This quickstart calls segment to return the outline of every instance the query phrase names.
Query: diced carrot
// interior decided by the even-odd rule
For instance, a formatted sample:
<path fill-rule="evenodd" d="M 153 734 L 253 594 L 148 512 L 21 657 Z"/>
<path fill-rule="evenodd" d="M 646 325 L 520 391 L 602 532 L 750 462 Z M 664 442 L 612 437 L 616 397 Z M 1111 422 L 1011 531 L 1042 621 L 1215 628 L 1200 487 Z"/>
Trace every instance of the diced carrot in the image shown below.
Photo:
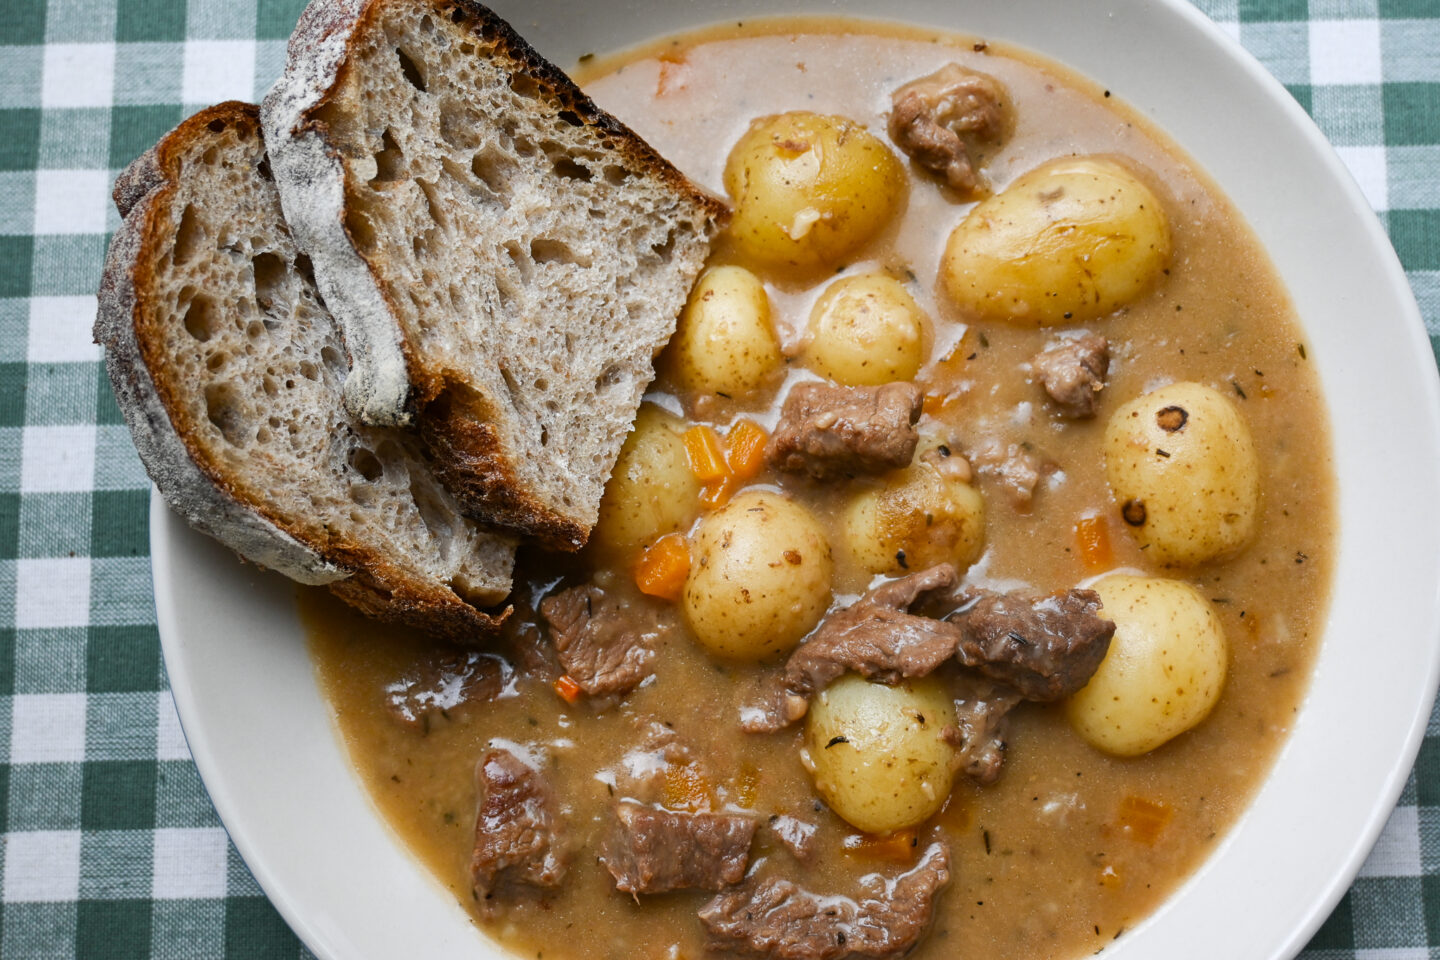
<path fill-rule="evenodd" d="M 712 793 L 711 787 L 707 779 L 695 764 L 671 764 L 666 767 L 663 802 L 664 806 L 677 809 L 706 809 L 710 804 Z"/>
<path fill-rule="evenodd" d="M 748 762 L 744 762 L 741 766 L 735 782 L 734 799 L 738 806 L 748 809 L 753 807 L 758 797 L 760 778 L 759 768 Z"/>
<path fill-rule="evenodd" d="M 1131 838 L 1148 846 L 1152 847 L 1173 816 L 1173 810 L 1165 804 L 1129 794 L 1120 801 L 1118 812 L 1118 822 Z"/>
<path fill-rule="evenodd" d="M 726 478 L 731 472 L 726 462 L 720 440 L 714 429 L 706 425 L 698 425 L 686 431 L 683 438 L 689 467 L 696 478 L 705 485 Z"/>
<path fill-rule="evenodd" d="M 1108 569 L 1113 566 L 1114 558 L 1109 536 L 1109 523 L 1103 515 L 1089 515 L 1080 518 L 1075 525 L 1076 542 L 1081 560 L 1086 569 L 1093 572 Z"/>
<path fill-rule="evenodd" d="M 922 409 L 925 414 L 932 416 L 938 416 L 944 409 L 949 399 L 947 395 L 939 394 L 927 394 L 923 396 Z"/>
<path fill-rule="evenodd" d="M 690 556 L 687 542 L 683 534 L 671 533 L 660 538 L 641 555 L 635 570 L 635 580 L 640 592 L 671 601 L 679 600 L 690 568 Z"/>
<path fill-rule="evenodd" d="M 914 859 L 918 845 L 918 834 L 913 828 L 896 831 L 885 835 L 875 835 L 863 833 L 849 834 L 841 845 L 847 854 L 896 863 L 907 863 Z"/>
<path fill-rule="evenodd" d="M 703 507 L 707 509 L 715 509 L 726 504 L 738 486 L 733 475 L 728 475 L 722 479 L 705 484 L 702 489 L 699 499 Z"/>
<path fill-rule="evenodd" d="M 573 704 L 577 703 L 583 692 L 578 682 L 567 673 L 558 678 L 554 683 L 554 687 L 558 695 L 568 703 Z"/>
<path fill-rule="evenodd" d="M 764 450 L 769 437 L 764 429 L 749 419 L 739 421 L 732 426 L 727 437 L 727 460 L 730 471 L 739 480 L 744 481 L 752 479 L 764 469 Z"/>

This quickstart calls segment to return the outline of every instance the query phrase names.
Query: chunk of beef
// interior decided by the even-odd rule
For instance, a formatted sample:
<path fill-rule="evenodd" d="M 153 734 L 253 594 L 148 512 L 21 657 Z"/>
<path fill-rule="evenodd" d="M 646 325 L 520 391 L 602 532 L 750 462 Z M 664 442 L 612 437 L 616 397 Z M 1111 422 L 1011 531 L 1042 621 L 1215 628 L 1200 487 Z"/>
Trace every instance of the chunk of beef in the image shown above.
<path fill-rule="evenodd" d="M 1060 339 L 1053 342 L 1031 360 L 1032 369 L 1038 376 L 1043 387 L 1062 415 L 1074 419 L 1087 419 L 1095 417 L 1099 395 L 1104 386 L 1109 367 L 1109 343 L 1103 336 L 1087 331 L 1077 337 Z"/>
<path fill-rule="evenodd" d="M 843 610 L 828 618 L 816 633 L 792 655 L 786 666 L 786 685 L 791 691 L 809 696 L 848 670 L 885 683 L 927 675 L 953 655 L 959 640 L 951 623 L 909 613 L 910 607 L 927 594 L 953 589 L 958 583 L 958 573 L 951 564 L 942 564 L 880 585 Z"/>
<path fill-rule="evenodd" d="M 798 720 L 808 711 L 809 698 L 848 670 L 884 683 L 927 675 L 952 658 L 1028 700 L 1058 700 L 1083 686 L 1103 659 L 1115 626 L 1098 616 L 1098 594 L 1073 589 L 1042 596 L 1022 591 L 1003 595 L 962 585 L 953 565 L 943 564 L 879 586 L 848 607 L 831 615 L 789 659 L 780 688 L 769 703 L 745 709 L 740 719 L 747 732 L 774 732 Z"/>
<path fill-rule="evenodd" d="M 1084 687 L 1105 656 L 1116 625 L 1098 615 L 1100 596 L 1092 590 L 1070 589 L 1042 596 L 1022 592 L 1005 594 L 986 593 L 949 618 L 963 627 L 963 638 L 957 650 L 957 660 L 991 679 L 1012 689 L 1028 700 L 1047 702 L 1061 699 Z"/>
<path fill-rule="evenodd" d="M 768 824 L 771 831 L 798 861 L 807 862 L 813 854 L 817 825 L 790 816 L 777 814 L 769 817 Z"/>
<path fill-rule="evenodd" d="M 846 608 L 830 615 L 809 639 L 793 653 L 786 666 L 782 689 L 768 706 L 747 709 L 742 715 L 742 726 L 749 732 L 774 732 L 800 719 L 808 710 L 809 697 L 849 670 L 865 677 L 891 683 L 928 674 L 954 655 L 963 633 L 956 625 L 934 618 L 908 613 L 910 606 L 927 593 L 953 591 L 959 580 L 954 566 L 942 564 L 877 587 Z"/>
<path fill-rule="evenodd" d="M 620 891 L 633 894 L 649 894 L 691 888 L 718 890 L 742 880 L 748 860 L 748 851 L 757 826 L 753 818 L 730 814 L 676 812 L 624 801 L 616 806 L 612 827 L 602 843 L 602 858 Z"/>
<path fill-rule="evenodd" d="M 554 888 L 563 880 L 568 865 L 552 790 L 544 776 L 512 751 L 493 747 L 485 752 L 476 768 L 479 802 L 471 869 L 475 897 L 488 912 L 495 908 L 497 895 L 514 886 Z"/>
<path fill-rule="evenodd" d="M 996 483 L 1014 507 L 1022 511 L 1028 510 L 1032 504 L 1035 489 L 1047 467 L 1033 451 L 1019 444 L 991 440 L 979 444 L 970 451 L 970 462 L 980 475 Z"/>
<path fill-rule="evenodd" d="M 874 873 L 862 880 L 858 897 L 814 894 L 783 878 L 751 879 L 735 889 L 718 894 L 698 913 L 712 949 L 771 960 L 839 960 L 846 957 L 885 958 L 898 957 L 914 947 L 926 933 L 933 917 L 936 896 L 949 881 L 949 849 L 942 841 L 930 844 L 914 867 L 891 879 Z"/>
<path fill-rule="evenodd" d="M 515 671 L 505 659 L 495 654 L 470 650 L 432 654 L 406 671 L 399 679 L 386 685 L 383 691 L 385 705 L 391 715 L 405 726 L 425 732 L 429 731 L 433 724 L 449 718 L 450 712 L 467 703 L 492 700 L 511 686 Z"/>
<path fill-rule="evenodd" d="M 1022 699 L 1019 694 L 971 674 L 960 674 L 952 685 L 956 714 L 956 726 L 945 731 L 945 738 L 957 749 L 961 771 L 983 786 L 997 781 L 1004 762 L 1009 713 Z"/>
<path fill-rule="evenodd" d="M 1003 89 L 996 79 L 951 63 L 932 74 L 902 86 L 893 93 L 888 129 L 892 141 L 919 165 L 944 177 L 949 186 L 965 197 L 972 196 L 985 186 L 977 170 L 977 154 L 986 146 L 999 144 L 1007 133 Z"/>
<path fill-rule="evenodd" d="M 767 461 L 779 471 L 804 473 L 820 481 L 881 471 L 909 465 L 919 438 L 914 426 L 921 414 L 922 396 L 919 387 L 905 382 L 853 387 L 819 382 L 805 382 L 793 386 L 785 401 L 780 419 L 766 449 Z"/>
<path fill-rule="evenodd" d="M 546 599 L 540 604 L 540 612 L 550 626 L 554 646 L 566 671 L 587 694 L 625 694 L 650 676 L 655 644 L 667 627 L 653 611 L 613 597 L 597 585 L 588 584 L 568 589 Z"/>

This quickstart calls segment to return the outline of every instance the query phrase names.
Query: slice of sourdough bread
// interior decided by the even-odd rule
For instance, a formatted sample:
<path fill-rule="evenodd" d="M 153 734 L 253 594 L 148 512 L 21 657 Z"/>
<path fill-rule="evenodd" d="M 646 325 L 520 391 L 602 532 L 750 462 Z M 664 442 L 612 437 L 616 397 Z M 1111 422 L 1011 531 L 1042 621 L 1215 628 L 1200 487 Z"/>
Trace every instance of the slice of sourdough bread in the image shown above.
<path fill-rule="evenodd" d="M 281 197 L 298 243 L 313 258 L 320 289 L 345 328 L 353 365 L 345 399 L 367 422 L 400 423 L 414 410 L 439 474 L 473 516 L 566 550 L 581 547 L 597 517 L 600 497 L 654 367 L 727 208 L 695 186 L 630 130 L 601 110 L 492 12 L 472 0 L 312 0 L 290 41 L 286 72 L 266 99 L 261 111 Z"/>
<path fill-rule="evenodd" d="M 124 219 L 110 246 L 100 292 L 95 339 L 105 347 L 109 375 L 142 459 L 163 496 L 188 522 L 255 562 L 305 583 L 322 584 L 366 613 L 460 640 L 493 633 L 503 618 L 478 609 L 502 601 L 509 592 L 514 543 L 475 528 L 431 473 L 415 438 L 395 429 L 361 425 L 342 404 L 345 344 L 287 230 L 268 166 L 256 106 L 231 102 L 212 107 L 186 120 L 119 176 L 114 197 Z"/>

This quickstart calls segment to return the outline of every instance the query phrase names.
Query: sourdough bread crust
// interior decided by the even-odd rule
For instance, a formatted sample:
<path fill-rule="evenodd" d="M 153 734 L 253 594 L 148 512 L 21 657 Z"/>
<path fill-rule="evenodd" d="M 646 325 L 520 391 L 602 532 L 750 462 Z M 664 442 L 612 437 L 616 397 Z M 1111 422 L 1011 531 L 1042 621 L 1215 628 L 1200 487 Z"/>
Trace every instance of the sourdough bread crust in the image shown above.
<path fill-rule="evenodd" d="M 350 40 L 369 0 L 331 0 L 307 5 L 288 44 L 287 69 L 261 104 L 261 120 L 284 214 L 301 249 L 311 252 L 317 285 L 344 332 L 352 363 L 344 394 L 347 409 L 363 422 L 383 426 L 402 426 L 411 423 L 409 367 L 400 330 L 381 289 L 353 245 L 345 226 L 344 167 L 338 155 L 326 142 L 323 128 L 309 119 L 343 69 Z"/>
<path fill-rule="evenodd" d="M 270 514 L 265 504 L 243 495 L 195 442 L 178 431 L 171 412 L 172 393 L 188 389 L 182 385 L 157 383 L 154 371 L 165 374 L 161 349 L 141 333 L 147 298 L 158 279 L 148 270 L 150 251 L 162 249 L 161 226 L 170 227 L 162 213 L 179 183 L 181 151 L 206 136 L 212 124 L 246 127 L 259 136 L 257 107 L 231 102 L 207 109 L 187 120 L 117 178 L 115 200 L 126 216 L 109 249 L 100 291 L 94 339 L 106 348 L 107 372 L 143 462 L 167 502 L 195 528 L 218 539 L 247 559 L 307 584 L 327 584 L 334 593 L 370 615 L 464 642 L 495 634 L 510 610 L 493 615 L 468 604 L 447 586 L 407 572 L 378 550 L 344 535 L 314 544 L 284 528 L 284 518 Z M 480 544 L 480 561 L 506 581 L 513 558 L 513 544 L 489 538 Z"/>
<path fill-rule="evenodd" d="M 401 313 L 388 300 L 380 277 L 388 273 L 384 251 L 359 254 L 345 225 L 348 169 L 326 123 L 328 110 L 340 107 L 357 49 L 391 0 L 312 0 L 291 39 L 286 72 L 266 99 L 261 111 L 285 208 L 302 248 L 309 247 L 328 302 L 347 324 L 364 326 L 376 342 L 384 325 L 399 341 L 398 355 L 376 359 L 387 372 L 405 376 L 411 389 L 409 400 L 438 475 L 472 515 L 484 523 L 536 537 L 555 549 L 577 550 L 587 540 L 599 502 L 560 505 L 553 492 L 534 486 L 533 452 L 520 470 L 525 451 L 513 442 L 514 421 L 497 413 L 497 400 L 471 383 L 454 383 L 449 372 L 431 367 L 406 338 Z M 627 127 L 600 109 L 560 70 L 541 57 L 498 16 L 474 0 L 422 0 L 435 18 L 451 20 L 485 43 L 489 58 L 533 82 L 546 111 L 552 111 L 613 153 L 619 163 L 671 191 L 687 220 L 705 223 L 698 231 L 677 225 L 678 234 L 704 246 L 728 215 L 726 204 L 698 188 Z M 625 369 L 644 368 L 629 396 L 607 400 L 630 423 L 650 375 L 649 364 L 673 331 L 681 304 L 677 302 L 664 330 L 645 329 L 647 355 L 625 357 Z M 596 420 L 608 457 L 596 487 L 603 487 L 625 433 L 622 428 L 612 442 L 610 424 Z M 593 468 L 568 463 L 562 451 L 553 464 L 552 476 L 587 477 Z M 703 250 L 676 267 L 693 278 L 703 260 Z M 357 365 L 365 346 L 354 340 Z M 385 416 L 406 416 L 398 406 Z"/>
<path fill-rule="evenodd" d="M 107 373 L 143 463 L 167 503 L 197 529 L 227 544 L 247 559 L 303 583 L 317 585 L 330 583 L 351 575 L 350 569 L 331 563 L 260 514 L 237 502 L 219 479 L 202 472 L 185 440 L 176 432 L 142 356 L 133 321 L 137 304 L 136 285 L 140 254 L 165 182 L 156 146 L 131 164 L 117 179 L 114 198 L 124 218 L 108 250 L 98 297 L 99 308 L 94 329 L 94 341 L 105 348 Z M 240 105 L 227 102 L 202 112 L 186 123 L 201 127 L 212 119 L 231 117 Z"/>

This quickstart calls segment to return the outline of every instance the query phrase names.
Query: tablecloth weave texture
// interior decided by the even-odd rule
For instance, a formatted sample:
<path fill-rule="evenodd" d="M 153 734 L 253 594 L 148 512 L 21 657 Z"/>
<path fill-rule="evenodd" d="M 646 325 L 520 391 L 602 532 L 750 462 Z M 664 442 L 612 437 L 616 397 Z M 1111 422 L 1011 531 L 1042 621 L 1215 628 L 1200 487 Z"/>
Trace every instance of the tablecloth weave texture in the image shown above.
<path fill-rule="evenodd" d="M 277 74 L 302 0 L 5 0 L 0 5 L 0 832 L 0 958 L 285 958 L 309 956 L 263 895 L 225 836 L 189 756 L 166 684 L 156 633 L 147 539 L 148 482 L 113 400 L 91 332 L 104 251 L 118 220 L 108 195 L 115 174 L 185 116 L 220 99 L 257 99 Z M 1311 113 L 1344 159 L 1390 233 L 1422 305 L 1433 346 L 1440 340 L 1440 0 L 1200 0 L 1199 7 L 1255 54 Z M 1309 960 L 1412 960 L 1440 957 L 1440 720 L 1433 718 L 1420 760 L 1378 846 L 1347 896 L 1302 956 Z"/>

